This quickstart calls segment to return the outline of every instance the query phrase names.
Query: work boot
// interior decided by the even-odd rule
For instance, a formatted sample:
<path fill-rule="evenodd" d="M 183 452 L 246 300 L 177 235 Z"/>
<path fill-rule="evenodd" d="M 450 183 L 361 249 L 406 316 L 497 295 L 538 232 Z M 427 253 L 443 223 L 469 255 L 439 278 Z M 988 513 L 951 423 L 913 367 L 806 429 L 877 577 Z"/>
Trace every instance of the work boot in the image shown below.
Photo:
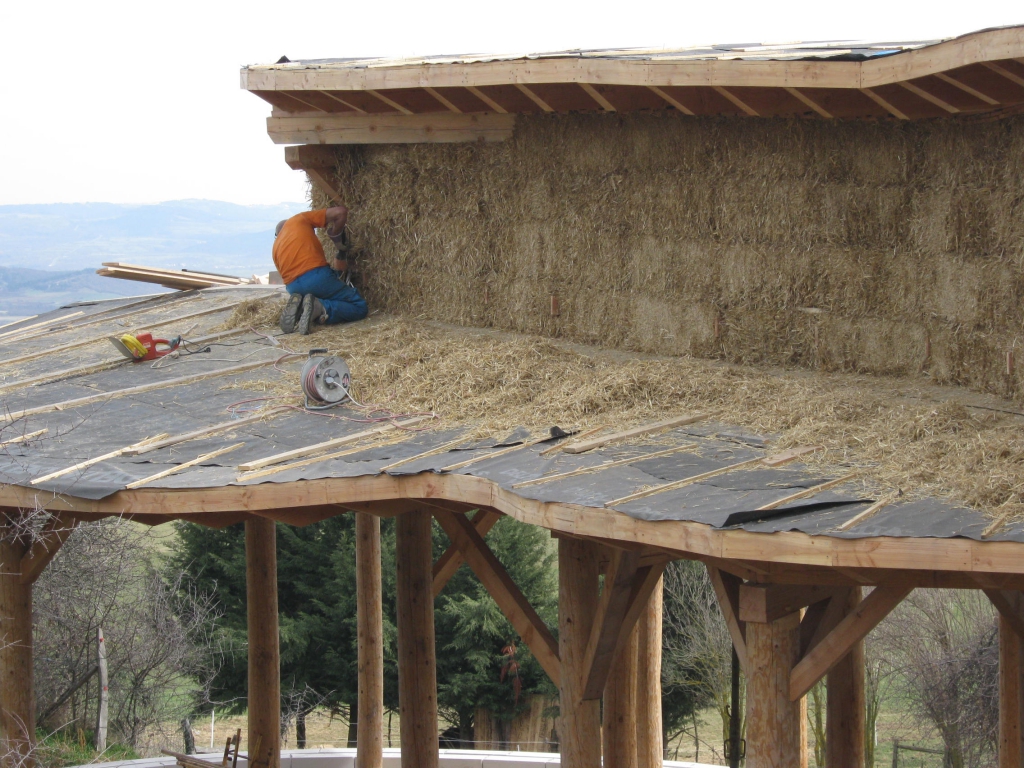
<path fill-rule="evenodd" d="M 281 313 L 280 320 L 280 327 L 284 334 L 288 334 L 294 332 L 297 323 L 299 319 L 303 303 L 303 295 L 297 293 L 290 294 L 287 302 Z"/>
<path fill-rule="evenodd" d="M 327 317 L 326 311 L 320 300 L 313 295 L 309 294 L 304 297 L 302 301 L 302 307 L 298 322 L 297 329 L 301 335 L 308 335 L 313 324 L 325 324 Z"/>

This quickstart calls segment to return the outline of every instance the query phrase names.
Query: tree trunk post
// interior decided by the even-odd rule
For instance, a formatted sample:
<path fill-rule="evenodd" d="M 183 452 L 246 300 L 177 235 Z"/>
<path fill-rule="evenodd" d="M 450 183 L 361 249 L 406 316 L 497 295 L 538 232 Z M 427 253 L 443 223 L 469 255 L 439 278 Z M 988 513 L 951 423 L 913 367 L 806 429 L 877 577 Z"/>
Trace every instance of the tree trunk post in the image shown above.
<path fill-rule="evenodd" d="M 799 612 L 782 617 L 772 623 L 746 622 L 746 636 L 749 674 L 747 691 L 746 768 L 798 768 L 806 758 L 801 701 L 789 701 L 789 687 L 791 671 L 798 658 L 800 649 Z"/>
<path fill-rule="evenodd" d="M 0 526 L 0 740 L 0 765 L 5 767 L 32 768 L 35 764 L 33 753 L 35 742 L 35 706 L 33 664 L 32 611 L 32 586 L 21 582 L 21 560 L 28 548 L 18 541 L 8 541 L 5 535 L 12 532 L 5 526 Z"/>
<path fill-rule="evenodd" d="M 601 721 L 600 700 L 582 700 L 585 682 L 583 678 L 586 651 L 598 604 L 599 576 L 597 546 L 593 543 L 570 538 L 559 538 L 558 543 L 559 565 L 559 650 L 561 669 L 559 735 L 562 768 L 601 768 Z"/>
<path fill-rule="evenodd" d="M 97 722 L 95 734 L 95 747 L 98 752 L 104 752 L 107 747 L 108 713 L 108 675 L 106 647 L 102 628 L 97 629 L 97 651 L 98 693 Z M 186 750 L 186 754 L 193 754 L 194 748 L 192 753 Z"/>
<path fill-rule="evenodd" d="M 662 691 L 661 684 L 662 650 L 663 585 L 663 578 L 655 588 L 639 623 L 639 638 L 637 688 L 637 744 L 638 768 L 660 768 L 663 764 L 662 724 Z"/>
<path fill-rule="evenodd" d="M 865 731 L 866 717 L 864 644 L 861 640 L 827 675 L 826 734 L 826 765 L 830 768 L 865 768 Z M 861 601 L 861 587 L 850 589 L 846 612 L 854 611 Z"/>
<path fill-rule="evenodd" d="M 357 741 L 356 768 L 381 768 L 383 761 L 383 702 L 384 670 L 380 518 L 369 513 L 355 512 L 356 550 L 358 673 Z"/>
<path fill-rule="evenodd" d="M 1024 760 L 1022 717 L 1024 717 L 1024 685 L 1022 685 L 1022 673 L 1024 673 L 1024 650 L 1021 639 L 1006 619 L 1000 615 L 999 620 L 999 736 L 998 764 L 1000 768 L 1021 768 Z"/>
<path fill-rule="evenodd" d="M 416 510 L 398 515 L 396 522 L 397 599 L 398 641 L 399 703 L 401 723 L 401 765 L 405 768 L 437 768 L 439 761 L 439 744 L 437 726 L 436 669 L 432 581 L 432 560 L 431 515 L 428 511 Z"/>
<path fill-rule="evenodd" d="M 604 768 L 638 768 L 637 718 L 637 665 L 640 627 L 635 625 L 612 665 L 604 691 L 603 729 Z"/>
<path fill-rule="evenodd" d="M 281 707 L 278 596 L 276 550 L 276 523 L 272 520 L 254 517 L 245 521 L 248 652 L 248 752 L 250 756 L 249 766 L 256 764 L 258 768 L 280 768 L 280 713 Z"/>

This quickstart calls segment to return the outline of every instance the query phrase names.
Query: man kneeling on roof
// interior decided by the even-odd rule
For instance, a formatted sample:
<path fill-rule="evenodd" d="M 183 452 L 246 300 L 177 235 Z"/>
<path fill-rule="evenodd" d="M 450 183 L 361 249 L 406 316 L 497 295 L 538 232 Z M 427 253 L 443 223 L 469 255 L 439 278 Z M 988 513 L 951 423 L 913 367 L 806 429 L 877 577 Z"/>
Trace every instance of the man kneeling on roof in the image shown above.
<path fill-rule="evenodd" d="M 361 320 L 367 316 L 367 304 L 347 276 L 348 263 L 345 257 L 348 243 L 345 229 L 348 213 L 347 207 L 337 206 L 298 214 L 277 224 L 272 254 L 274 262 L 281 275 L 290 296 L 280 318 L 280 326 L 283 332 L 290 333 L 296 330 L 305 336 L 315 324 L 331 324 Z M 323 247 L 315 232 L 316 228 L 326 228 L 327 234 L 339 249 L 337 272 L 328 265 Z"/>

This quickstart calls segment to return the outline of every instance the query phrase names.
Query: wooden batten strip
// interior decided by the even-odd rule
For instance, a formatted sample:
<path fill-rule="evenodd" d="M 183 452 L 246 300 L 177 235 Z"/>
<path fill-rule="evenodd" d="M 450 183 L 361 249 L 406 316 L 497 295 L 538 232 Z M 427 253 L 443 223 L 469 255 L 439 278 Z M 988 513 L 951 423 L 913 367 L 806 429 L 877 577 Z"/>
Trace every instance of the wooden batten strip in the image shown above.
<path fill-rule="evenodd" d="M 443 472 L 447 472 L 466 467 L 475 463 L 487 460 L 501 456 L 551 440 L 560 438 L 554 438 L 549 435 L 544 437 L 534 439 L 487 454 L 464 460 L 460 462 L 443 467 L 438 471 Z"/>
<path fill-rule="evenodd" d="M 0 384 L 0 391 L 5 391 L 63 380 L 91 373 L 97 373 L 112 369 L 122 365 L 130 365 L 131 363 L 123 357 L 115 359 L 103 361 L 65 370 L 57 373 L 51 372 L 26 379 Z"/>
<path fill-rule="evenodd" d="M 579 83 L 580 87 L 604 110 L 610 112 L 615 112 L 616 110 L 613 104 L 592 85 L 588 83 Z"/>
<path fill-rule="evenodd" d="M 557 444 L 543 450 L 538 453 L 538 456 L 545 457 L 557 452 L 563 451 L 567 444 L 562 442 L 557 443 Z M 601 431 L 607 427 L 604 425 L 599 425 L 599 426 L 589 429 L 581 433 L 572 435 L 578 440 L 588 437 Z"/>
<path fill-rule="evenodd" d="M 847 482 L 857 477 L 861 473 L 857 472 L 853 472 L 839 478 L 811 487 L 790 495 L 771 503 L 758 507 L 756 511 L 767 511 L 775 509 L 788 503 L 815 495 L 820 492 Z"/>
<path fill-rule="evenodd" d="M 525 95 L 544 112 L 549 113 L 556 111 L 529 88 L 525 85 L 516 82 L 515 87 Z"/>
<path fill-rule="evenodd" d="M 132 489 L 140 487 L 188 468 L 235 450 L 246 444 L 242 442 L 201 455 L 194 459 L 139 480 L 133 482 L 126 485 L 126 489 Z"/>
<path fill-rule="evenodd" d="M 610 468 L 639 462 L 668 455 L 685 450 L 696 448 L 697 443 L 691 443 L 651 453 L 614 461 L 607 462 L 597 465 L 546 476 L 513 484 L 510 488 L 521 488 L 555 481 L 570 477 L 597 472 Z"/>
<path fill-rule="evenodd" d="M 5 343 L 14 340 L 20 340 L 20 338 L 13 338 L 25 332 L 37 329 L 43 326 L 51 325 L 53 327 L 45 329 L 47 332 L 59 327 L 53 324 L 75 317 L 82 315 L 83 311 L 78 311 L 59 318 L 43 321 L 26 326 L 22 328 L 16 329 L 0 334 L 0 339 Z"/>
<path fill-rule="evenodd" d="M 467 437 L 463 436 L 454 440 L 412 456 L 397 461 L 380 468 L 377 472 L 382 473 L 406 464 L 411 463 L 420 459 L 442 453 L 466 441 Z"/>
<path fill-rule="evenodd" d="M 300 467 L 322 462 L 372 449 L 400 443 L 410 439 L 411 435 L 403 435 L 396 438 L 370 443 L 298 461 L 271 466 L 267 468 L 253 471 L 239 475 L 236 480 L 240 482 L 258 478 Z"/>
<path fill-rule="evenodd" d="M 784 90 L 820 116 L 827 119 L 831 119 L 835 117 L 824 108 L 798 89 L 787 86 Z"/>
<path fill-rule="evenodd" d="M 29 320 L 35 319 L 39 315 L 33 315 L 26 318 L 22 318 L 5 323 L 2 325 L 0 325 L 0 330 Z"/>
<path fill-rule="evenodd" d="M 656 86 L 650 85 L 646 87 L 665 101 L 677 110 L 686 115 L 691 116 L 695 116 L 695 113 L 683 104 L 660 88 Z"/>
<path fill-rule="evenodd" d="M 377 91 L 368 89 L 364 91 L 389 106 L 405 115 L 411 115 L 415 113 L 397 102 L 383 95 Z"/>
<path fill-rule="evenodd" d="M 54 479 L 79 470 L 85 469 L 94 465 L 110 459 L 119 457 L 131 446 L 127 446 L 78 463 L 73 465 L 30 480 L 30 485 L 36 485 L 46 481 Z M 143 445 L 167 437 L 166 432 L 165 433 L 144 439 L 133 445 Z"/>
<path fill-rule="evenodd" d="M 424 90 L 443 106 L 453 113 L 462 114 L 462 110 L 460 109 L 436 90 L 430 87 L 424 87 Z"/>
<path fill-rule="evenodd" d="M 247 472 L 294 459 L 306 457 L 316 453 L 356 442 L 395 429 L 413 425 L 435 417 L 431 415 L 413 417 L 400 422 L 389 422 L 377 427 L 319 443 L 270 456 L 243 464 L 238 466 L 238 471 Z"/>
<path fill-rule="evenodd" d="M 734 94 L 725 88 L 720 86 L 712 86 L 713 89 L 740 109 L 749 116 L 756 117 L 760 116 L 758 112 L 744 102 Z"/>
<path fill-rule="evenodd" d="M 707 414 L 697 414 L 678 417 L 654 423 L 643 425 L 589 440 L 571 443 L 562 448 L 566 454 L 578 454 L 604 446 L 614 442 L 651 434 L 690 424 L 707 418 Z"/>
<path fill-rule="evenodd" d="M 879 511 L 889 505 L 892 501 L 892 497 L 885 497 L 873 503 L 867 508 L 852 518 L 848 520 L 836 528 L 837 531 L 846 531 L 854 527 L 876 515 Z"/>
<path fill-rule="evenodd" d="M 143 445 L 135 446 L 124 451 L 124 456 L 136 456 L 192 440 L 229 430 L 255 422 L 260 422 L 280 415 L 292 409 L 285 407 L 279 407 L 246 417 L 212 425 L 191 432 L 185 433 Z"/>
<path fill-rule="evenodd" d="M 956 107 L 926 91 L 915 84 L 908 82 L 901 82 L 899 85 L 923 99 L 937 106 L 951 114 L 957 114 L 961 111 Z"/>
<path fill-rule="evenodd" d="M 880 106 L 887 110 L 892 115 L 901 120 L 909 120 L 909 117 L 875 92 L 870 88 L 859 88 L 860 92 L 867 96 Z"/>
<path fill-rule="evenodd" d="M 496 101 L 484 93 L 478 88 L 471 86 L 466 86 L 466 89 L 472 94 L 483 102 L 494 111 L 501 114 L 506 114 L 509 112 Z"/>
<path fill-rule="evenodd" d="M 999 101 L 956 79 L 945 73 L 935 73 L 935 77 L 971 95 L 987 104 L 994 106 L 999 105 Z"/>
<path fill-rule="evenodd" d="M 269 360 L 247 363 L 207 372 L 195 374 L 108 392 L 104 392 L 56 403 L 4 414 L 6 421 L 12 421 L 32 415 L 60 411 L 160 389 L 192 383 L 233 373 L 240 373 L 280 362 L 286 358 L 303 357 L 298 354 L 289 354 Z"/>
<path fill-rule="evenodd" d="M 24 443 L 34 438 L 45 434 L 49 431 L 47 427 L 15 438 L 0 441 L 0 448 L 11 445 L 20 444 Z"/>

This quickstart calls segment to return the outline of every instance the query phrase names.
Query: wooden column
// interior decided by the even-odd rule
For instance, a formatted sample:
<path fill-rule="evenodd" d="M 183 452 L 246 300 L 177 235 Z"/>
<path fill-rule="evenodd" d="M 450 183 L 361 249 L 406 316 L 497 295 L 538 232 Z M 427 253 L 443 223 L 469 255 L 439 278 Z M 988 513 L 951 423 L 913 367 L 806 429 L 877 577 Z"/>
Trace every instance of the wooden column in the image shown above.
<path fill-rule="evenodd" d="M 790 672 L 798 659 L 800 647 L 799 616 L 798 611 L 769 623 L 746 621 L 746 640 L 748 679 L 747 695 L 746 768 L 798 768 L 806 757 L 802 736 L 801 701 L 789 701 Z"/>
<path fill-rule="evenodd" d="M 637 685 L 637 744 L 638 768 L 661 768 L 663 763 L 661 682 L 662 644 L 663 579 L 659 581 L 639 622 L 639 639 Z"/>
<path fill-rule="evenodd" d="M 356 768 L 381 768 L 383 761 L 383 633 L 380 520 L 377 516 L 363 512 L 355 512 L 356 550 L 358 672 L 358 707 Z"/>
<path fill-rule="evenodd" d="M 862 640 L 856 644 L 827 675 L 826 740 L 826 765 L 830 768 L 864 768 L 865 751 L 865 723 L 866 717 L 864 644 Z M 855 609 L 861 603 L 861 588 L 850 589 L 846 613 Z"/>
<path fill-rule="evenodd" d="M 32 586 L 21 582 L 21 560 L 27 549 L 20 543 L 1 540 L 4 530 L 0 529 L 0 735 L 2 739 L 0 743 L 0 764 L 6 768 L 17 765 L 21 768 L 31 768 L 35 763 L 31 753 L 35 739 L 35 707 L 33 665 L 32 613 Z"/>
<path fill-rule="evenodd" d="M 612 665 L 604 692 L 603 735 L 604 768 L 638 768 L 637 748 L 637 665 L 639 626 L 634 627 Z"/>
<path fill-rule="evenodd" d="M 1024 750 L 1021 743 L 1024 738 L 1024 728 L 1021 721 L 1024 716 L 1024 685 L 1021 680 L 1024 669 L 1024 647 L 1021 639 L 1004 616 L 1000 615 L 999 620 L 999 751 L 998 760 L 999 768 L 1021 768 L 1024 763 Z"/>
<path fill-rule="evenodd" d="M 405 768 L 437 768 L 439 761 L 437 719 L 434 617 L 433 613 L 431 512 L 417 510 L 398 515 L 396 522 L 397 601 L 399 697 L 401 726 L 401 765 Z"/>
<path fill-rule="evenodd" d="M 583 700 L 586 651 L 598 604 L 599 576 L 597 545 L 590 542 L 561 537 L 558 541 L 559 565 L 559 655 L 561 662 L 560 715 L 558 727 L 562 768 L 601 768 L 601 717 L 600 700 Z"/>
<path fill-rule="evenodd" d="M 248 753 L 251 757 L 249 765 L 258 764 L 255 768 L 280 768 L 280 662 L 275 521 L 262 518 L 251 518 L 245 521 L 247 598 L 248 660 Z"/>

